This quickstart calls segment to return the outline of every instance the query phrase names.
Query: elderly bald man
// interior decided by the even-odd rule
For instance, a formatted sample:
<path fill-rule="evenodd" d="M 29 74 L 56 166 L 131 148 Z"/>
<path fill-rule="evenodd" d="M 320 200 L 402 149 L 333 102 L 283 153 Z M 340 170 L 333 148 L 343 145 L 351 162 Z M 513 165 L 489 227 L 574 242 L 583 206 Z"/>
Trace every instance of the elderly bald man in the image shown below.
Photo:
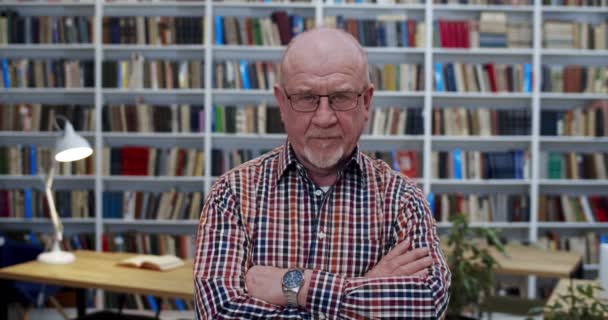
<path fill-rule="evenodd" d="M 217 180 L 205 202 L 200 221 L 194 270 L 196 315 L 198 319 L 375 319 L 379 318 L 438 319 L 445 314 L 449 298 L 450 273 L 440 250 L 435 223 L 423 195 L 413 182 L 381 161 L 372 159 L 360 152 L 357 145 L 370 112 L 374 89 L 369 80 L 366 54 L 354 37 L 340 30 L 319 27 L 295 37 L 285 51 L 281 64 L 281 82 L 274 87 L 274 93 L 287 134 L 287 141 L 281 146 L 226 173 Z"/>

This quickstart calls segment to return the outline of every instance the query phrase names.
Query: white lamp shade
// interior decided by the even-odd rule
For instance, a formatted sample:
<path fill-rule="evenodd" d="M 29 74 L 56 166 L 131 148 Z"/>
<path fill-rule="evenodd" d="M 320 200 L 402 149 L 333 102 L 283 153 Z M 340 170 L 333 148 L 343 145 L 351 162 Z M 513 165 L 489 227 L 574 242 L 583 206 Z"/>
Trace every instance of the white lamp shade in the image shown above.
<path fill-rule="evenodd" d="M 86 140 L 81 136 L 76 133 L 70 122 L 66 120 L 65 123 L 63 136 L 56 141 L 55 150 L 55 160 L 61 162 L 68 162 L 80 160 L 90 156 L 93 152 L 93 150 L 87 140 Z"/>

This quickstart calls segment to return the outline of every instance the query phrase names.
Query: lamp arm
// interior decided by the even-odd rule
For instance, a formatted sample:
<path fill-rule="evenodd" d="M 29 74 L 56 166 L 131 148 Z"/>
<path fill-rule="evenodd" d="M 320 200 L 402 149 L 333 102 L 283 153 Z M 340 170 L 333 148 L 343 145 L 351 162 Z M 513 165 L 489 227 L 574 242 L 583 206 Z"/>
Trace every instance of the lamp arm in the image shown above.
<path fill-rule="evenodd" d="M 47 202 L 49 208 L 50 216 L 54 226 L 55 232 L 56 241 L 62 241 L 63 225 L 60 220 L 58 214 L 56 210 L 54 198 L 51 190 L 53 182 L 54 172 L 54 167 L 51 163 L 50 169 L 47 175 L 45 182 L 45 191 Z"/>

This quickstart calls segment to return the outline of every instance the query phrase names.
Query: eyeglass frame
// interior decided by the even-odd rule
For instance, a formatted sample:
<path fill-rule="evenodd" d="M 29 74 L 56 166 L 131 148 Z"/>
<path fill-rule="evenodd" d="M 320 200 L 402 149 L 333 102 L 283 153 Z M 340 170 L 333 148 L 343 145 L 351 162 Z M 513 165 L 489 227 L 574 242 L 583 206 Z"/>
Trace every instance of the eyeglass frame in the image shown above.
<path fill-rule="evenodd" d="M 355 92 L 346 91 L 342 92 L 336 92 L 326 95 L 309 94 L 319 97 L 318 98 L 315 108 L 309 111 L 305 111 L 297 110 L 293 105 L 291 98 L 294 94 L 291 95 L 287 93 L 286 89 L 282 87 L 283 92 L 290 103 L 292 110 L 303 113 L 312 113 L 317 111 L 320 105 L 321 97 L 327 97 L 329 106 L 333 111 L 338 112 L 344 112 L 353 110 L 359 108 L 359 99 L 365 92 L 368 88 L 363 89 L 363 91 L 357 94 L 356 103 L 354 103 L 354 107 L 344 110 L 337 110 L 332 106 L 330 96 L 339 93 L 357 93 Z M 299 93 L 302 94 L 307 94 L 305 93 Z"/>

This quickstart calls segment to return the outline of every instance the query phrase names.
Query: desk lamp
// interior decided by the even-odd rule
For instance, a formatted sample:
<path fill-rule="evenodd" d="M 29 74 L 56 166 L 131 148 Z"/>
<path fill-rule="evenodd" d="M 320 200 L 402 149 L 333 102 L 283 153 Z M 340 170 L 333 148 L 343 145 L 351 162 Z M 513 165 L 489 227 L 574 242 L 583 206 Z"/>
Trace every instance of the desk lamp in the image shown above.
<path fill-rule="evenodd" d="M 60 246 L 63 236 L 63 226 L 56 210 L 55 203 L 52 192 L 52 187 L 54 172 L 54 166 L 51 159 L 50 169 L 45 180 L 45 191 L 51 219 L 52 219 L 54 230 L 53 244 L 51 250 L 40 254 L 37 259 L 41 262 L 51 264 L 68 264 L 74 262 L 75 258 L 74 254 L 67 252 L 61 250 Z M 84 159 L 92 154 L 93 150 L 88 142 L 81 136 L 76 133 L 72 125 L 65 116 L 56 116 L 55 126 L 59 131 L 61 129 L 56 121 L 61 118 L 64 122 L 63 134 L 56 141 L 54 153 L 54 160 L 61 162 L 70 162 Z"/>

